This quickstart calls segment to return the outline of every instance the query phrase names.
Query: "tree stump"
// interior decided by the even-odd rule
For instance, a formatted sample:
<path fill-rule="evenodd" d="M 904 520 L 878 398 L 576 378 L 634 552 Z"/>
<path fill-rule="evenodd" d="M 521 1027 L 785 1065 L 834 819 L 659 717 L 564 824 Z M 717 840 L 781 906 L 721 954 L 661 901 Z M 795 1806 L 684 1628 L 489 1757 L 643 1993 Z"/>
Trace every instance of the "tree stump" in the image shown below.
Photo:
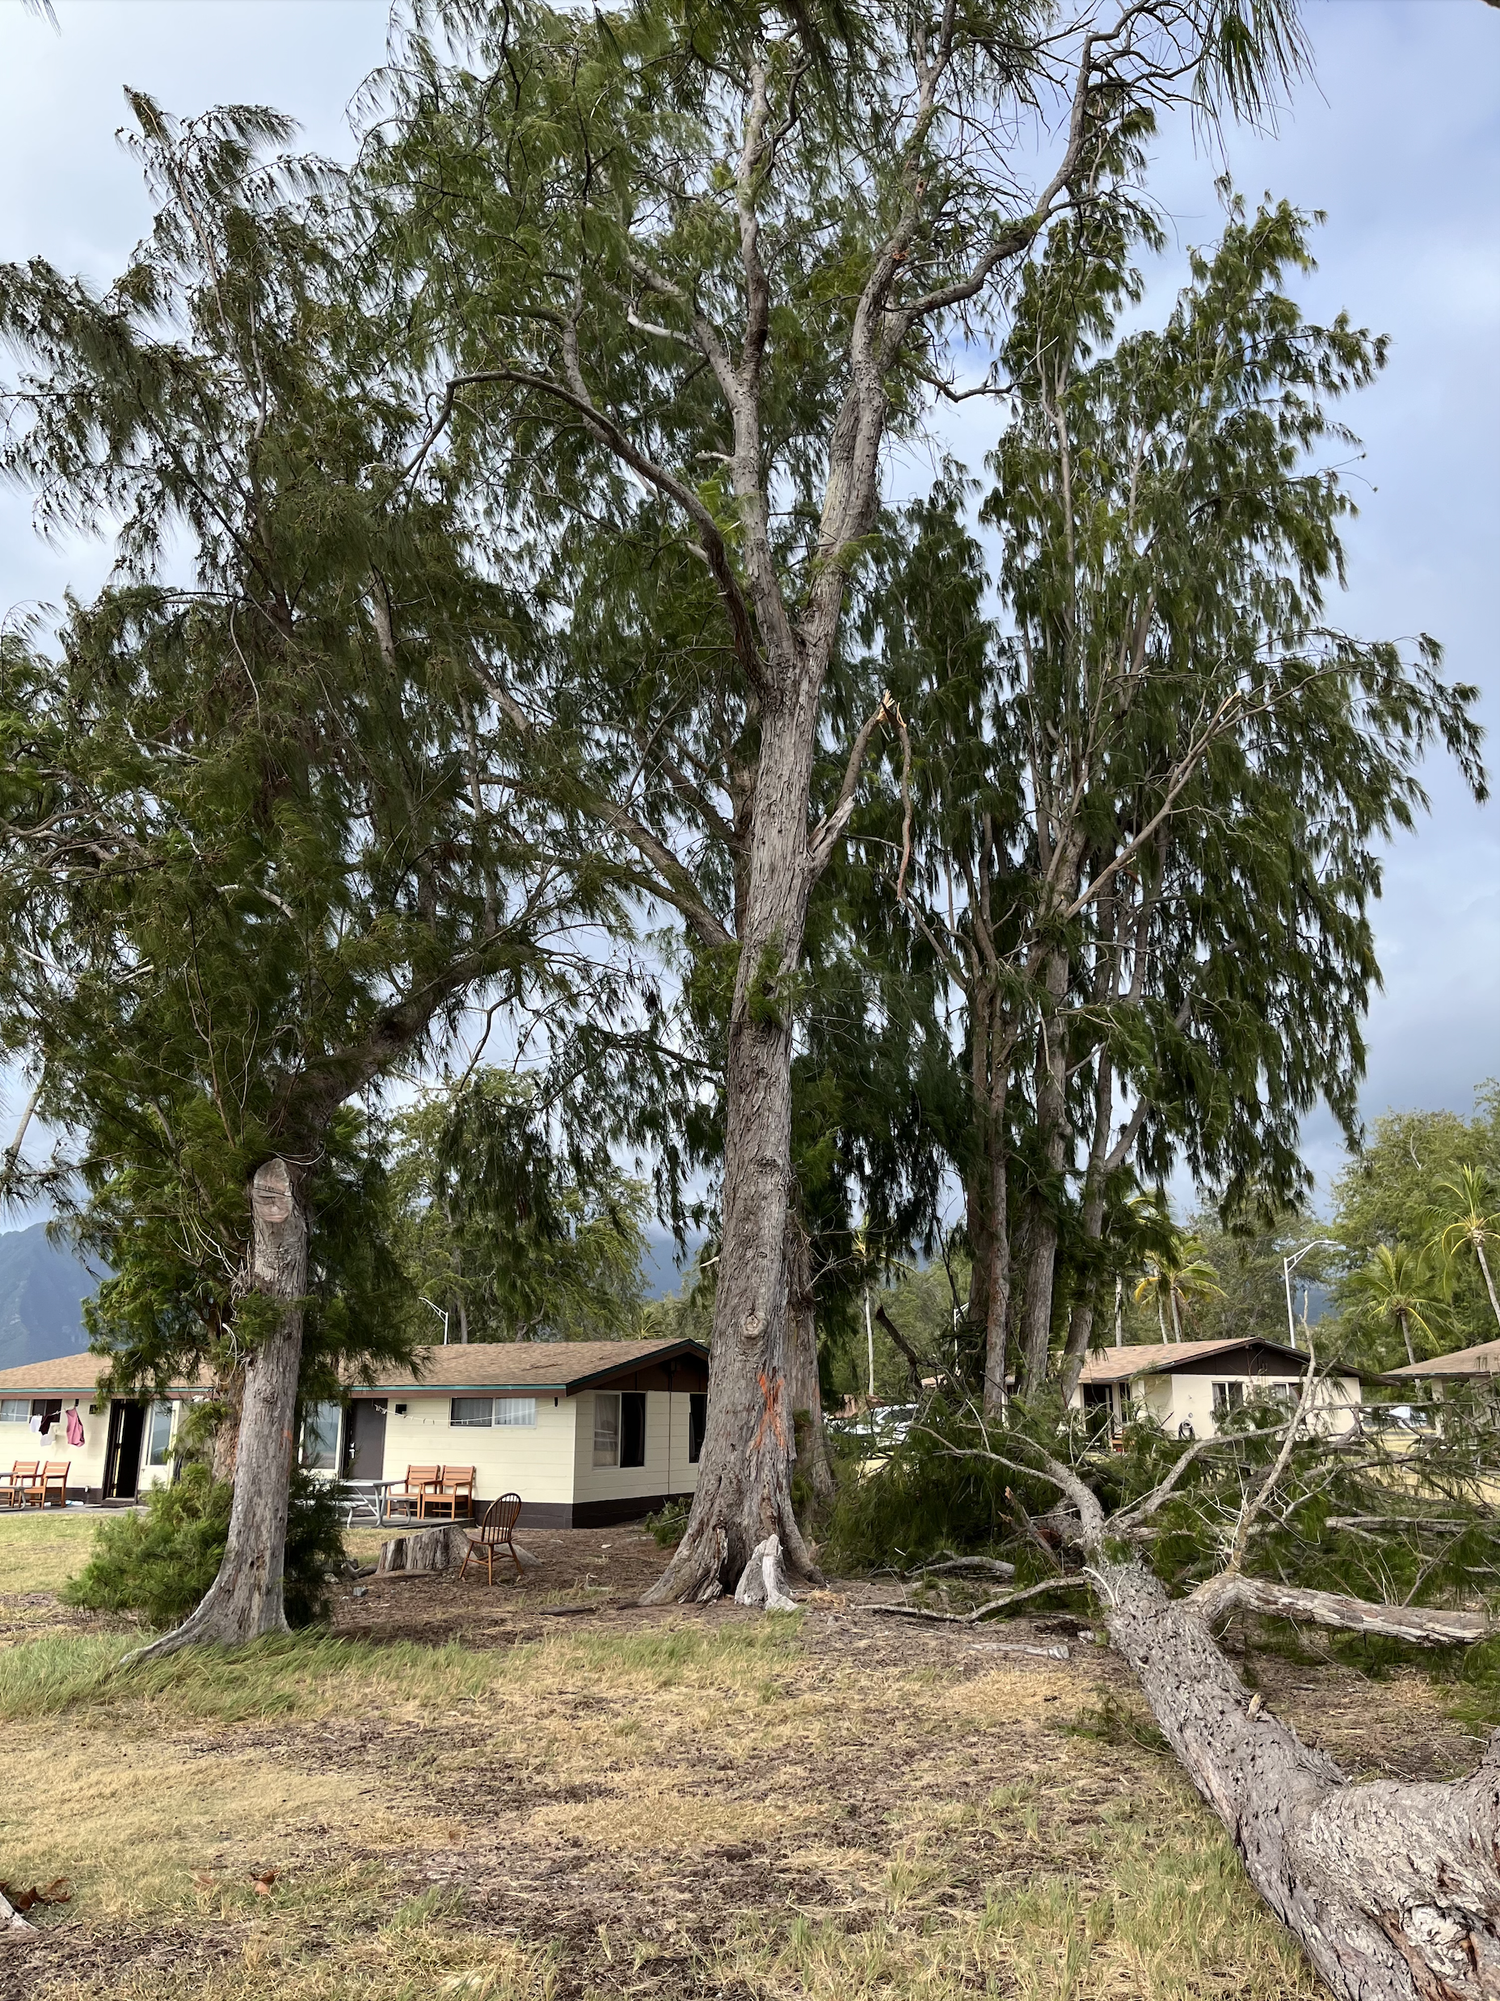
<path fill-rule="evenodd" d="M 383 1544 L 374 1575 L 436 1573 L 461 1567 L 467 1550 L 470 1524 L 445 1522 L 391 1538 Z M 537 1568 L 541 1559 L 517 1543 L 516 1554 L 524 1570 Z"/>
<path fill-rule="evenodd" d="M 791 1595 L 779 1537 L 773 1533 L 754 1547 L 736 1588 L 735 1597 L 737 1603 L 769 1610 L 796 1610 L 796 1602 Z"/>

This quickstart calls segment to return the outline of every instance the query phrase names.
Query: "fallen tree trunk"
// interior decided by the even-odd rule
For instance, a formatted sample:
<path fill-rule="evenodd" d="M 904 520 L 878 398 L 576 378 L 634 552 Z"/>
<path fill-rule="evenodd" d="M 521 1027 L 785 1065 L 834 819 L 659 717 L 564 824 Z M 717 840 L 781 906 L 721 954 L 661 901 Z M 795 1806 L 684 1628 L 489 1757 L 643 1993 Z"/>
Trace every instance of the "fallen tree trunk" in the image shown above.
<path fill-rule="evenodd" d="M 1496 1733 L 1475 1776 L 1452 1784 L 1376 1781 L 1354 1785 L 1329 1757 L 1310 1748 L 1248 1693 L 1212 1638 L 1202 1602 L 1172 1599 L 1135 1557 L 1109 1557 L 1102 1532 L 1089 1536 L 1093 1571 L 1111 1639 L 1130 1665 L 1158 1724 L 1195 1786 L 1226 1827 L 1258 1892 L 1297 1939 L 1332 1992 L 1351 2001 L 1496 2001 L 1500 1984 L 1500 1736 Z"/>

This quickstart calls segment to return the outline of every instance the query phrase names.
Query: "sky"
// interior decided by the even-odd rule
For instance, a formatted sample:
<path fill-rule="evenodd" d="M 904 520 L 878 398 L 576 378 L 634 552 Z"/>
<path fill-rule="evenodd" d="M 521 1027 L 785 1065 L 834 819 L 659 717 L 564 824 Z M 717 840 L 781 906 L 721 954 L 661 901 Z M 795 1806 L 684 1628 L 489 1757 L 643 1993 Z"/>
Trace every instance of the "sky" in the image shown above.
<path fill-rule="evenodd" d="M 1327 213 L 1316 272 L 1298 290 L 1309 314 L 1337 313 L 1392 336 L 1391 362 L 1377 385 L 1344 409 L 1366 448 L 1361 517 L 1348 528 L 1349 590 L 1335 621 L 1366 638 L 1431 633 L 1443 643 L 1450 675 L 1482 686 L 1492 758 L 1500 765 L 1500 12 L 1475 0 L 1309 0 L 1306 16 L 1317 64 L 1273 135 L 1230 134 L 1224 161 L 1196 146 L 1185 122 L 1166 128 L 1157 145 L 1150 184 L 1173 239 L 1150 302 L 1164 305 L 1182 275 L 1185 247 L 1213 241 L 1220 217 L 1212 183 L 1225 164 L 1249 199 L 1266 192 Z M 348 100 L 385 52 L 385 0 L 55 0 L 59 33 L 15 0 L 0 1 L 0 261 L 39 256 L 103 282 L 119 271 L 149 217 L 137 176 L 115 141 L 127 84 L 185 115 L 222 101 L 269 103 L 299 119 L 309 148 L 349 156 Z M 1417 834 L 1392 847 L 1375 921 L 1385 985 L 1370 1009 L 1365 1117 L 1396 1107 L 1470 1109 L 1474 1084 L 1500 1070 L 1500 807 L 1476 808 L 1452 768 L 1435 760 L 1425 774 L 1434 809 Z M 25 496 L 0 492 L 0 615 L 98 583 L 108 559 L 97 545 L 43 546 L 32 533 Z M 1323 1190 L 1341 1158 L 1332 1120 L 1316 1113 L 1304 1137 Z M 970 424 L 953 441 L 976 466 L 988 441 Z M 0 1113 L 14 1113 L 19 1092 L 0 1083 Z"/>

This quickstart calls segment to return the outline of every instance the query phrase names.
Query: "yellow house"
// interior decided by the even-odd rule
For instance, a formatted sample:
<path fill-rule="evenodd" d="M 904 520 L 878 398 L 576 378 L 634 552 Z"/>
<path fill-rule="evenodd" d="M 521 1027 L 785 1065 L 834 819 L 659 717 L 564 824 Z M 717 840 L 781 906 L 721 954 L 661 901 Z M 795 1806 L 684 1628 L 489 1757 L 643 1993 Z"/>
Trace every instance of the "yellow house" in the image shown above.
<path fill-rule="evenodd" d="M 449 1344 L 418 1349 L 411 1369 L 390 1370 L 374 1385 L 352 1384 L 341 1400 L 305 1411 L 299 1452 L 304 1467 L 353 1482 L 403 1481 L 408 1465 L 473 1466 L 475 1508 L 505 1491 L 519 1492 L 531 1527 L 595 1526 L 636 1518 L 694 1490 L 706 1416 L 708 1350 L 693 1341 L 611 1341 L 572 1343 Z M 102 1357 L 86 1353 L 0 1372 L 0 1472 L 20 1461 L 68 1462 L 67 1493 L 72 1501 L 127 1503 L 173 1476 L 177 1430 L 184 1405 L 208 1392 L 206 1380 L 174 1384 L 162 1403 L 99 1396 Z M 85 1434 L 82 1446 L 68 1444 L 68 1417 Z"/>
<path fill-rule="evenodd" d="M 1119 1346 L 1090 1356 L 1084 1364 L 1072 1406 L 1107 1413 L 1112 1431 L 1135 1417 L 1150 1417 L 1172 1436 L 1203 1438 L 1217 1435 L 1224 1419 L 1253 1399 L 1268 1397 L 1289 1401 L 1299 1397 L 1309 1358 L 1289 1346 L 1258 1338 Z M 1357 1424 L 1362 1390 L 1358 1376 L 1344 1374 L 1327 1378 L 1315 1385 L 1313 1414 L 1319 1425 L 1334 1433 L 1349 1431 Z"/>
<path fill-rule="evenodd" d="M 66 1489 L 69 1500 L 132 1502 L 142 1491 L 173 1479 L 173 1443 L 182 1400 L 191 1393 L 187 1386 L 174 1386 L 171 1400 L 149 1403 L 134 1399 L 101 1397 L 97 1384 L 105 1362 L 97 1353 L 88 1352 L 0 1371 L 0 1471 L 7 1472 L 18 1462 L 67 1463 Z M 75 1434 L 82 1432 L 82 1444 L 69 1443 L 69 1421 Z"/>
<path fill-rule="evenodd" d="M 706 1414 L 709 1354 L 692 1340 L 439 1345 L 418 1350 L 414 1371 L 390 1371 L 376 1386 L 354 1386 L 345 1405 L 309 1414 L 303 1458 L 351 1481 L 402 1480 L 409 1465 L 474 1466 L 476 1507 L 506 1491 L 520 1493 L 525 1525 L 541 1528 L 599 1526 L 638 1518 L 695 1489 Z M 310 1440 L 322 1416 L 322 1433 L 315 1449 Z"/>
<path fill-rule="evenodd" d="M 1500 1338 L 1389 1371 L 1380 1380 L 1391 1383 L 1412 1383 L 1429 1379 L 1439 1384 L 1445 1379 L 1484 1380 L 1492 1376 L 1500 1376 Z"/>

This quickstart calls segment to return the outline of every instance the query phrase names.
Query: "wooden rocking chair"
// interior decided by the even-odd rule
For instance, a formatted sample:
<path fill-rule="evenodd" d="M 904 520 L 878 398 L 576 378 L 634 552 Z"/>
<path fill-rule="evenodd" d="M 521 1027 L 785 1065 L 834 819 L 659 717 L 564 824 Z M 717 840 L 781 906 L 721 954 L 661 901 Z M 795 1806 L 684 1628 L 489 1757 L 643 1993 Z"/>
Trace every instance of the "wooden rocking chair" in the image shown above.
<path fill-rule="evenodd" d="M 484 1510 L 477 1530 L 467 1532 L 468 1547 L 460 1571 L 461 1582 L 471 1558 L 483 1553 L 487 1564 L 489 1585 L 494 1584 L 493 1567 L 496 1549 L 507 1549 L 515 1565 L 518 1582 L 524 1575 L 524 1568 L 514 1546 L 513 1531 L 521 1511 L 522 1503 L 519 1494 L 509 1493 L 498 1498 Z"/>

